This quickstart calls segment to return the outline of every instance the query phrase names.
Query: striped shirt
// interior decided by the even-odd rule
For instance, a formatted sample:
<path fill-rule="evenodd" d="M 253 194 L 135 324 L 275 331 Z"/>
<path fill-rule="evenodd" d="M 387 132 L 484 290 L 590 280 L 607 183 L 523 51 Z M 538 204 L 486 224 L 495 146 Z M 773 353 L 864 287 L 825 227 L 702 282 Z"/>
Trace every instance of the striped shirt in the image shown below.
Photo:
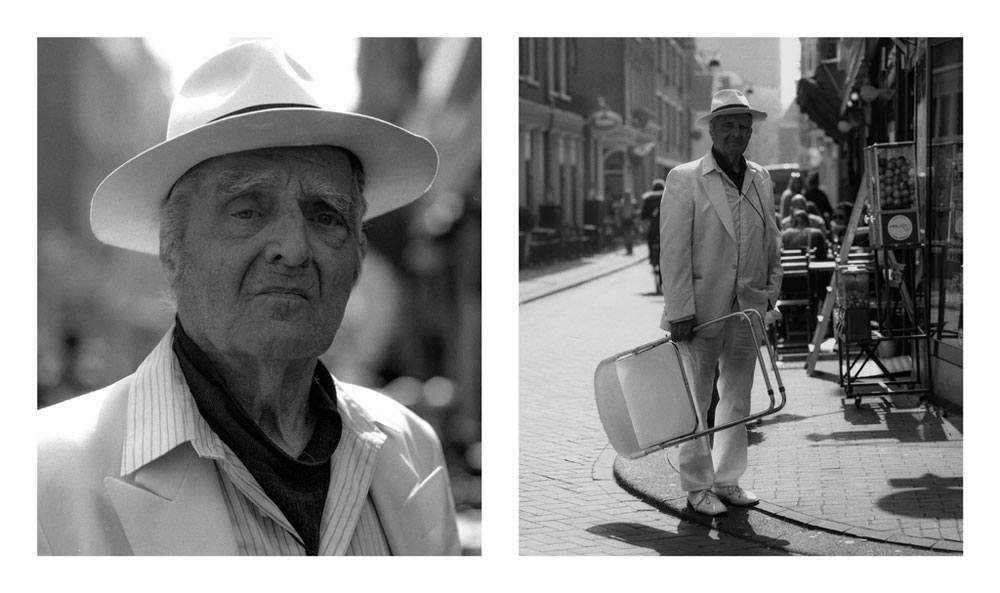
<path fill-rule="evenodd" d="M 240 553 L 244 555 L 306 555 L 306 550 L 298 535 L 274 502 L 269 499 L 243 463 L 202 418 L 171 347 L 173 333 L 171 329 L 137 370 L 135 382 L 129 395 L 121 474 L 127 476 L 184 443 L 189 442 L 199 457 L 214 461 Z M 369 492 L 378 452 L 386 436 L 345 394 L 340 384 L 334 379 L 337 392 L 337 406 L 343 422 L 342 436 L 331 460 L 330 482 L 320 526 L 319 555 L 387 555 L 391 553 Z"/>
<path fill-rule="evenodd" d="M 741 187 L 739 189 L 729 175 L 724 172 L 723 167 L 713 149 L 712 156 L 722 181 L 732 217 L 737 245 L 737 273 L 732 295 L 732 310 L 737 311 L 746 308 L 745 304 L 739 302 L 738 296 L 743 288 L 748 286 L 759 290 L 766 286 L 768 278 L 768 252 L 765 241 L 766 235 L 765 216 L 773 216 L 773 212 L 767 209 L 755 184 L 755 175 L 746 163 Z"/>

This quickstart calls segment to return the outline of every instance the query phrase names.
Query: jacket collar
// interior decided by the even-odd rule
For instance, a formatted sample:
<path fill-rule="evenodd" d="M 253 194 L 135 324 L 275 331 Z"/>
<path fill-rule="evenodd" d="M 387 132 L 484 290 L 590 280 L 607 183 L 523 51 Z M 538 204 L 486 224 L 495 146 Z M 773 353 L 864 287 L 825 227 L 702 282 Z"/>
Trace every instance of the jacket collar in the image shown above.
<path fill-rule="evenodd" d="M 126 428 L 120 475 L 104 478 L 105 488 L 135 555 L 236 555 L 238 548 L 224 497 L 212 459 L 224 458 L 223 445 L 199 414 L 170 345 L 173 331 L 169 332 L 136 371 L 128 397 Z M 442 521 L 452 513 L 452 498 L 437 495 L 448 491 L 447 474 L 442 464 L 425 477 L 415 465 L 413 446 L 394 414 L 364 400 L 363 391 L 335 380 L 338 406 L 344 422 L 344 430 L 377 457 L 373 471 L 358 483 L 370 492 L 393 555 L 422 553 L 441 554 L 454 553 L 459 541 L 452 522 Z M 169 427 L 150 438 L 157 422 Z M 172 409 L 171 424 L 162 415 Z"/>
<path fill-rule="evenodd" d="M 720 174 L 724 174 L 721 167 L 717 162 L 711 149 L 708 152 L 701 160 L 700 173 L 704 176 L 714 171 L 718 171 Z M 763 168 L 759 165 L 748 159 L 744 159 L 747 167 L 747 175 L 753 174 L 753 180 L 755 183 Z"/>
<path fill-rule="evenodd" d="M 726 175 L 714 157 L 713 152 L 710 150 L 701 160 L 700 167 L 701 179 L 704 192 L 716 211 L 730 237 L 735 241 L 736 239 L 735 226 L 730 208 L 726 196 L 723 178 Z M 747 159 L 746 164 L 747 168 L 744 178 L 744 186 L 749 178 L 749 184 L 758 184 L 761 176 L 762 167 Z M 761 188 L 757 185 L 758 193 Z"/>

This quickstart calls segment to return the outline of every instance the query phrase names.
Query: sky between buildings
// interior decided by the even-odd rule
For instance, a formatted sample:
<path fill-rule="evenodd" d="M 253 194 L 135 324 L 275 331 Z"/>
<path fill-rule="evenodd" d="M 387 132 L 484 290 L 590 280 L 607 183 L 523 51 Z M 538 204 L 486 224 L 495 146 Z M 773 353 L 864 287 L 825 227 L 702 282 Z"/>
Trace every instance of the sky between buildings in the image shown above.
<path fill-rule="evenodd" d="M 279 38 L 275 39 L 317 79 L 317 90 L 326 101 L 329 107 L 338 110 L 350 110 L 356 105 L 359 93 L 359 86 L 356 75 L 357 39 L 332 37 L 316 38 Z M 173 37 L 153 37 L 146 40 L 149 47 L 164 63 L 170 70 L 175 94 L 188 74 L 203 61 L 233 43 L 233 38 L 223 37 L 187 38 Z M 780 58 L 780 96 L 782 107 L 786 109 L 795 98 L 796 83 L 800 75 L 800 46 L 798 38 L 781 38 L 779 46 Z"/>

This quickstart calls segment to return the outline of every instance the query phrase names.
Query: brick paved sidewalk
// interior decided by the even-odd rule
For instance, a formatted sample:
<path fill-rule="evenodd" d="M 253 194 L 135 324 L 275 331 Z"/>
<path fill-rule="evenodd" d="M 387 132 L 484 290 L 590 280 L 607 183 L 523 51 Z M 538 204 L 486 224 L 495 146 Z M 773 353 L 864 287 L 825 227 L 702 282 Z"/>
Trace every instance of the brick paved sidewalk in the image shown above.
<path fill-rule="evenodd" d="M 944 418 L 924 408 L 893 408 L 871 398 L 858 410 L 849 399 L 845 404 L 838 384 L 806 375 L 801 363 L 781 368 L 789 402 L 779 414 L 751 427 L 750 468 L 742 484 L 762 497 L 762 503 L 751 512 L 731 512 L 728 520 L 711 522 L 686 511 L 676 472 L 676 448 L 634 461 L 614 459 L 614 476 L 618 484 L 641 500 L 682 520 L 680 524 L 665 523 L 657 534 L 628 534 L 637 540 L 663 541 L 663 532 L 671 535 L 668 541 L 689 553 L 721 553 L 716 546 L 697 551 L 686 536 L 697 523 L 724 534 L 799 553 L 841 553 L 846 542 L 853 542 L 857 554 L 898 553 L 897 549 L 879 542 L 917 547 L 932 552 L 962 552 L 962 418 L 954 413 Z M 570 460 L 565 451 L 552 450 L 554 441 L 594 450 L 602 435 L 581 435 L 579 425 L 564 435 L 554 435 L 550 426 L 536 434 L 534 425 L 540 417 L 567 413 L 560 398 L 524 400 L 526 383 L 568 386 L 579 380 L 565 360 L 557 367 L 533 359 L 546 350 L 526 349 L 522 327 L 522 520 L 522 553 L 552 552 L 561 542 L 544 543 L 543 533 L 558 538 L 574 532 L 583 499 L 569 501 L 565 511 L 553 509 L 531 490 L 548 481 L 578 495 L 588 492 L 570 479 L 590 457 Z M 644 247 L 639 247 L 630 259 L 622 253 L 610 253 L 549 270 L 522 272 L 521 301 L 526 303 L 646 261 Z M 631 269 L 627 274 L 630 284 L 614 290 L 646 295 L 631 306 L 654 306 L 642 280 L 646 270 Z M 595 508 L 587 513 L 594 513 L 615 491 L 592 483 Z M 588 340 L 594 328 L 577 327 L 561 340 Z M 549 318 L 546 327 L 530 327 L 539 334 L 554 333 L 567 322 Z M 620 343 L 632 328 L 616 328 L 622 335 L 603 335 L 608 344 Z M 620 510 L 631 518 L 640 510 L 619 498 Z M 565 542 L 567 552 L 585 553 L 579 540 L 575 546 Z M 578 296 L 588 303 L 600 298 L 589 292 Z M 815 547 L 813 541 L 831 542 L 829 546 Z M 762 390 L 755 390 L 755 410 Z M 601 456 L 615 458 L 610 449 Z M 585 392 L 585 384 L 573 388 Z"/>
<path fill-rule="evenodd" d="M 944 417 L 926 408 L 896 408 L 879 401 L 856 408 L 850 400 L 843 402 L 838 384 L 809 376 L 799 365 L 781 370 L 789 400 L 784 410 L 751 428 L 748 471 L 741 485 L 755 492 L 763 501 L 755 510 L 811 528 L 878 541 L 922 547 L 939 551 L 961 551 L 963 522 L 962 429 L 961 417 L 953 413 Z M 615 464 L 616 478 L 623 487 L 667 512 L 687 516 L 684 493 L 678 485 L 676 448 L 633 461 L 618 459 Z"/>
<path fill-rule="evenodd" d="M 523 304 L 579 285 L 638 264 L 648 264 L 648 248 L 644 245 L 637 245 L 629 256 L 622 249 L 541 267 L 524 269 L 519 272 L 519 303 Z M 649 289 L 653 291 L 654 285 L 651 266 L 649 267 L 650 274 Z"/>

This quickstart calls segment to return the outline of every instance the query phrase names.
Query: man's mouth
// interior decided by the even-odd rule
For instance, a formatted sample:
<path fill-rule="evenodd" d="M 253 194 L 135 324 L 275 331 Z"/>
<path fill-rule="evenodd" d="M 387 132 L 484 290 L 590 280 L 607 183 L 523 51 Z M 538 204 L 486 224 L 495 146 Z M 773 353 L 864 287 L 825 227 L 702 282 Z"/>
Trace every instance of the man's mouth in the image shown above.
<path fill-rule="evenodd" d="M 288 287 L 282 287 L 269 287 L 257 293 L 263 295 L 281 296 L 292 297 L 296 297 L 308 300 L 309 296 L 308 290 L 300 288 Z"/>

